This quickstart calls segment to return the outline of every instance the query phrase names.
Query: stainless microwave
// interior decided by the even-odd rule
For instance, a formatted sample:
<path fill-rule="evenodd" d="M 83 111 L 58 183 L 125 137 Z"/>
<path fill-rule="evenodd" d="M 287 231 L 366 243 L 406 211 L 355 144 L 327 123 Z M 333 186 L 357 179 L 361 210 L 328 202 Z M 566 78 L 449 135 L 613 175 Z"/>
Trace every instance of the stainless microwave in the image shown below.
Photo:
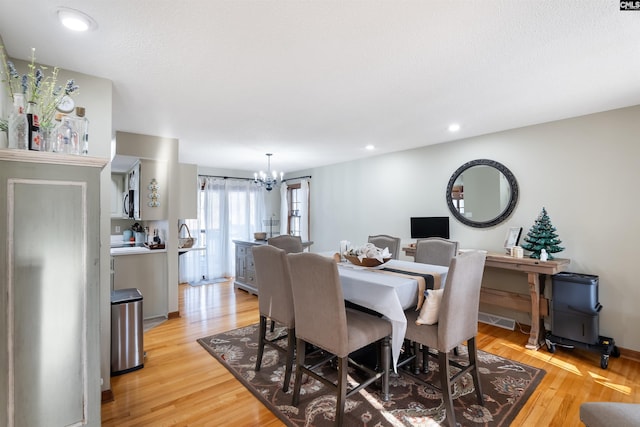
<path fill-rule="evenodd" d="M 125 218 L 136 219 L 140 219 L 140 164 L 138 163 L 127 173 L 126 182 L 126 189 L 123 195 L 123 212 Z"/>

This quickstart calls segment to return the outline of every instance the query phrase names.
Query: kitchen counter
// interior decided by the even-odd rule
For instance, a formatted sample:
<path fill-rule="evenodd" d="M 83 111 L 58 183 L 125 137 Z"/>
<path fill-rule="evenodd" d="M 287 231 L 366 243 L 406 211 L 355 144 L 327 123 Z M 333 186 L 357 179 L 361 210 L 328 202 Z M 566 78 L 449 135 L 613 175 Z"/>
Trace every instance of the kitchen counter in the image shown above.
<path fill-rule="evenodd" d="M 168 312 L 167 291 L 167 275 L 165 266 L 167 265 L 167 251 L 163 249 L 153 250 L 143 247 L 135 247 L 131 248 L 113 248 L 111 252 L 120 250 L 129 251 L 116 256 L 111 256 L 112 266 L 112 290 L 135 288 L 143 294 L 143 318 L 148 319 L 158 317 L 166 317 Z"/>
<path fill-rule="evenodd" d="M 166 249 L 153 249 L 153 250 L 143 246 L 131 246 L 129 247 L 111 247 L 110 252 L 111 256 L 131 255 L 138 254 L 142 254 L 161 253 L 166 252 Z"/>
<path fill-rule="evenodd" d="M 120 235 L 111 236 L 110 247 L 110 252 L 111 256 L 129 255 L 138 254 L 142 254 L 159 253 L 166 252 L 166 249 L 150 249 L 141 243 L 137 244 L 123 241 Z"/>

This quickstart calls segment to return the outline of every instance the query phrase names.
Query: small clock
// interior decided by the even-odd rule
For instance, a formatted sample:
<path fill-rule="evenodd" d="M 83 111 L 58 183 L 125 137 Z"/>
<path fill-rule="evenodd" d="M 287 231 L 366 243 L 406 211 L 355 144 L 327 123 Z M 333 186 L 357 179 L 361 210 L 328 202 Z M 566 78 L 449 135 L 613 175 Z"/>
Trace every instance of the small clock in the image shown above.
<path fill-rule="evenodd" d="M 66 95 L 61 98 L 61 99 L 56 108 L 59 112 L 66 113 L 70 113 L 74 110 L 75 106 L 75 104 L 73 100 L 70 96 Z"/>

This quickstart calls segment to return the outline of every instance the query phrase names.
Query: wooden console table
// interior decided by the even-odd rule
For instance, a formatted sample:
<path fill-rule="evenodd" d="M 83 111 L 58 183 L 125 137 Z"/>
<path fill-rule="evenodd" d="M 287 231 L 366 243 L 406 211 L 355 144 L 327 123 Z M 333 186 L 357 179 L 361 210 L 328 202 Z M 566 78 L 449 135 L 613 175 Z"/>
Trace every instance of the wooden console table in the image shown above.
<path fill-rule="evenodd" d="M 530 312 L 532 317 L 532 322 L 529 340 L 525 346 L 526 348 L 536 350 L 540 347 L 541 333 L 543 329 L 543 316 L 547 316 L 549 312 L 548 300 L 543 295 L 546 275 L 553 275 L 565 270 L 570 263 L 569 259 L 558 258 L 550 261 L 542 261 L 530 258 L 516 258 L 506 255 L 494 253 L 487 253 L 485 267 L 499 268 L 509 270 L 520 271 L 527 274 L 529 289 L 529 298 L 521 294 L 505 291 L 481 288 L 481 302 L 516 310 Z M 415 256 L 415 247 L 410 246 L 401 248 L 407 256 Z"/>

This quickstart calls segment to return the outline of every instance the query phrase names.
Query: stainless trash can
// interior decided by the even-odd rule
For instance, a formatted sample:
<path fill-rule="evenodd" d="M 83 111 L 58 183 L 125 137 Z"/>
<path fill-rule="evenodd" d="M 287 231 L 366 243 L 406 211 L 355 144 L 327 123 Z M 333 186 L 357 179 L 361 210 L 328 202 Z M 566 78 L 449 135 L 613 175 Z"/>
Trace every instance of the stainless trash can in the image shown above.
<path fill-rule="evenodd" d="M 144 366 L 143 333 L 143 297 L 140 291 L 134 288 L 111 291 L 111 375 L 114 376 L 140 369 Z"/>

